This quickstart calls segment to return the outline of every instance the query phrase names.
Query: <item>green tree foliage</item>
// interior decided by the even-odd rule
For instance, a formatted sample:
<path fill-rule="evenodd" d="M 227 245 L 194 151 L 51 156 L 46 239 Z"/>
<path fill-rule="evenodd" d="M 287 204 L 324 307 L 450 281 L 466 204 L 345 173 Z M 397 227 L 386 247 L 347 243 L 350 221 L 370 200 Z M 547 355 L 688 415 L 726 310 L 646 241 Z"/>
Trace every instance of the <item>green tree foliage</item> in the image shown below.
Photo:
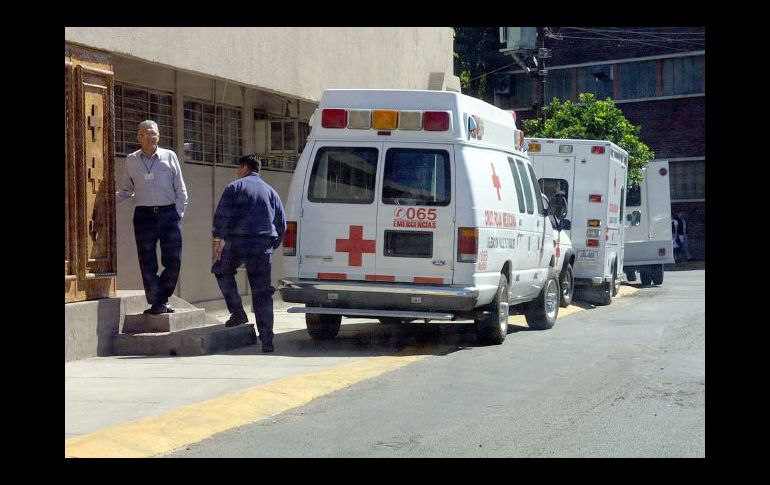
<path fill-rule="evenodd" d="M 582 139 L 607 140 L 616 144 L 629 153 L 629 182 L 641 182 L 641 171 L 654 156 L 653 151 L 638 138 L 640 127 L 630 123 L 611 99 L 597 100 L 593 93 L 580 93 L 578 104 L 553 98 L 550 104 L 543 108 L 546 122 L 539 118 L 524 120 L 524 129 L 527 137 Z"/>
<path fill-rule="evenodd" d="M 492 103 L 493 95 L 492 82 L 493 76 L 490 72 L 511 64 L 511 58 L 500 53 L 499 50 L 502 46 L 499 41 L 499 27 L 454 27 L 455 34 L 454 49 L 454 71 L 459 76 L 463 93 Z"/>

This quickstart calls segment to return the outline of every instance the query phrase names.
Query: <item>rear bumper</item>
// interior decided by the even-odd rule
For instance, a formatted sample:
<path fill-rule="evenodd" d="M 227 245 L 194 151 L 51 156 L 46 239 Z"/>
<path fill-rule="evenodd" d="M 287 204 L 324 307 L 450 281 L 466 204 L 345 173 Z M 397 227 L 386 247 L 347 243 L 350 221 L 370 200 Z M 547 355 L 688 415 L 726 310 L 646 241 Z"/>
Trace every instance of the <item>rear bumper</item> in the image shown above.
<path fill-rule="evenodd" d="M 575 286 L 597 286 L 601 285 L 606 281 L 610 281 L 610 279 L 599 276 L 600 277 L 582 278 L 575 278 L 574 282 Z"/>
<path fill-rule="evenodd" d="M 479 293 L 478 289 L 471 287 L 445 286 L 393 283 L 339 281 L 285 278 L 280 281 L 278 289 L 284 301 L 295 303 L 303 303 L 309 306 L 321 307 L 384 310 L 443 311 L 468 311 L 475 308 L 478 300 Z"/>

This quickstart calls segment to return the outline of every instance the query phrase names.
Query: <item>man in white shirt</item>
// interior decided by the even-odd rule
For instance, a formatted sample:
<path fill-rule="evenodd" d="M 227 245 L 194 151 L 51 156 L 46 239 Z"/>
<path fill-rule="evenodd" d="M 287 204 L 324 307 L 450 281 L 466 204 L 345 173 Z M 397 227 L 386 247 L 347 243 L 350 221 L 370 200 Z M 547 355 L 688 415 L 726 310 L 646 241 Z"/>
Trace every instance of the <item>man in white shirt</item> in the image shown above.
<path fill-rule="evenodd" d="M 174 151 L 158 147 L 160 136 L 157 123 L 151 120 L 145 120 L 138 125 L 138 139 L 142 148 L 127 156 L 122 181 L 116 195 L 116 203 L 120 203 L 130 198 L 135 197 L 135 207 L 133 223 L 138 256 L 146 298 L 151 307 L 144 312 L 153 314 L 170 313 L 176 311 L 167 303 L 177 284 L 181 263 L 182 237 L 181 223 L 188 201 L 187 193 L 178 159 Z M 155 249 L 160 241 L 162 273 L 158 276 L 158 263 Z"/>

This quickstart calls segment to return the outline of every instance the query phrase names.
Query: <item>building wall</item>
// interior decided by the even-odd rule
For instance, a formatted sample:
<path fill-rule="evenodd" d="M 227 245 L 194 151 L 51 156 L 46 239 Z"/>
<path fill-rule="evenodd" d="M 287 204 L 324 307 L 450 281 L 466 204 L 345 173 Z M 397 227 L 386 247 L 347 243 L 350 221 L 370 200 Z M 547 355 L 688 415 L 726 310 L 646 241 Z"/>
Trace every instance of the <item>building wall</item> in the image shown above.
<path fill-rule="evenodd" d="M 459 89 L 459 80 L 453 74 L 453 37 L 451 28 L 425 28 L 65 28 L 65 40 L 111 52 L 114 62 L 115 82 L 172 93 L 174 100 L 174 141 L 160 145 L 173 149 L 179 157 L 190 201 L 183 222 L 182 268 L 176 294 L 192 303 L 221 298 L 221 293 L 211 272 L 211 227 L 214 211 L 225 186 L 236 178 L 236 165 L 190 163 L 185 156 L 183 100 L 188 98 L 242 108 L 242 154 L 255 153 L 258 136 L 255 132 L 254 109 L 282 117 L 289 101 L 293 117 L 307 123 L 326 88 L 369 88 L 428 89 L 430 73 L 443 72 L 446 87 Z M 132 222 L 134 202 L 129 199 L 117 207 L 117 288 L 123 290 L 142 290 Z M 262 176 L 286 200 L 293 172 L 262 169 Z M 283 275 L 283 257 L 281 248 L 274 255 L 272 277 L 274 286 Z M 125 164 L 125 154 L 118 154 L 115 161 L 116 184 L 120 183 Z M 240 268 L 237 280 L 243 295 L 248 291 L 245 270 Z"/>
<path fill-rule="evenodd" d="M 319 101 L 323 90 L 330 88 L 384 88 L 427 89 L 428 72 L 453 73 L 453 30 L 448 27 L 397 27 L 346 27 L 334 28 L 312 27 L 228 27 L 224 28 L 212 27 L 65 27 L 65 40 L 144 60 L 150 63 L 217 77 L 275 92 L 289 93 L 298 98 L 310 101 Z"/>

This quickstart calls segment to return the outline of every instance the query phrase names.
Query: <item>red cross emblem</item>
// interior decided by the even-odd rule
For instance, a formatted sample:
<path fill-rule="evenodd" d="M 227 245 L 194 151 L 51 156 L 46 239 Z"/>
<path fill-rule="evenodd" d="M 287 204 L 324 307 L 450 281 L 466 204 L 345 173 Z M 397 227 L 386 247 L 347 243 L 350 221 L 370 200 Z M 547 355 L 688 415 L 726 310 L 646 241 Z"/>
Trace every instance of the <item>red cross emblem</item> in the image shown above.
<path fill-rule="evenodd" d="M 498 200 L 501 200 L 500 191 L 501 186 L 499 177 L 496 174 L 494 166 L 491 162 L 490 164 L 492 168 L 493 175 L 492 173 L 492 176 L 493 186 L 496 188 Z"/>
<path fill-rule="evenodd" d="M 363 240 L 363 226 L 357 225 L 353 225 L 349 227 L 349 239 L 336 239 L 336 243 L 335 252 L 345 252 L 349 253 L 348 258 L 348 266 L 362 266 L 362 253 L 375 253 L 375 240 Z"/>

